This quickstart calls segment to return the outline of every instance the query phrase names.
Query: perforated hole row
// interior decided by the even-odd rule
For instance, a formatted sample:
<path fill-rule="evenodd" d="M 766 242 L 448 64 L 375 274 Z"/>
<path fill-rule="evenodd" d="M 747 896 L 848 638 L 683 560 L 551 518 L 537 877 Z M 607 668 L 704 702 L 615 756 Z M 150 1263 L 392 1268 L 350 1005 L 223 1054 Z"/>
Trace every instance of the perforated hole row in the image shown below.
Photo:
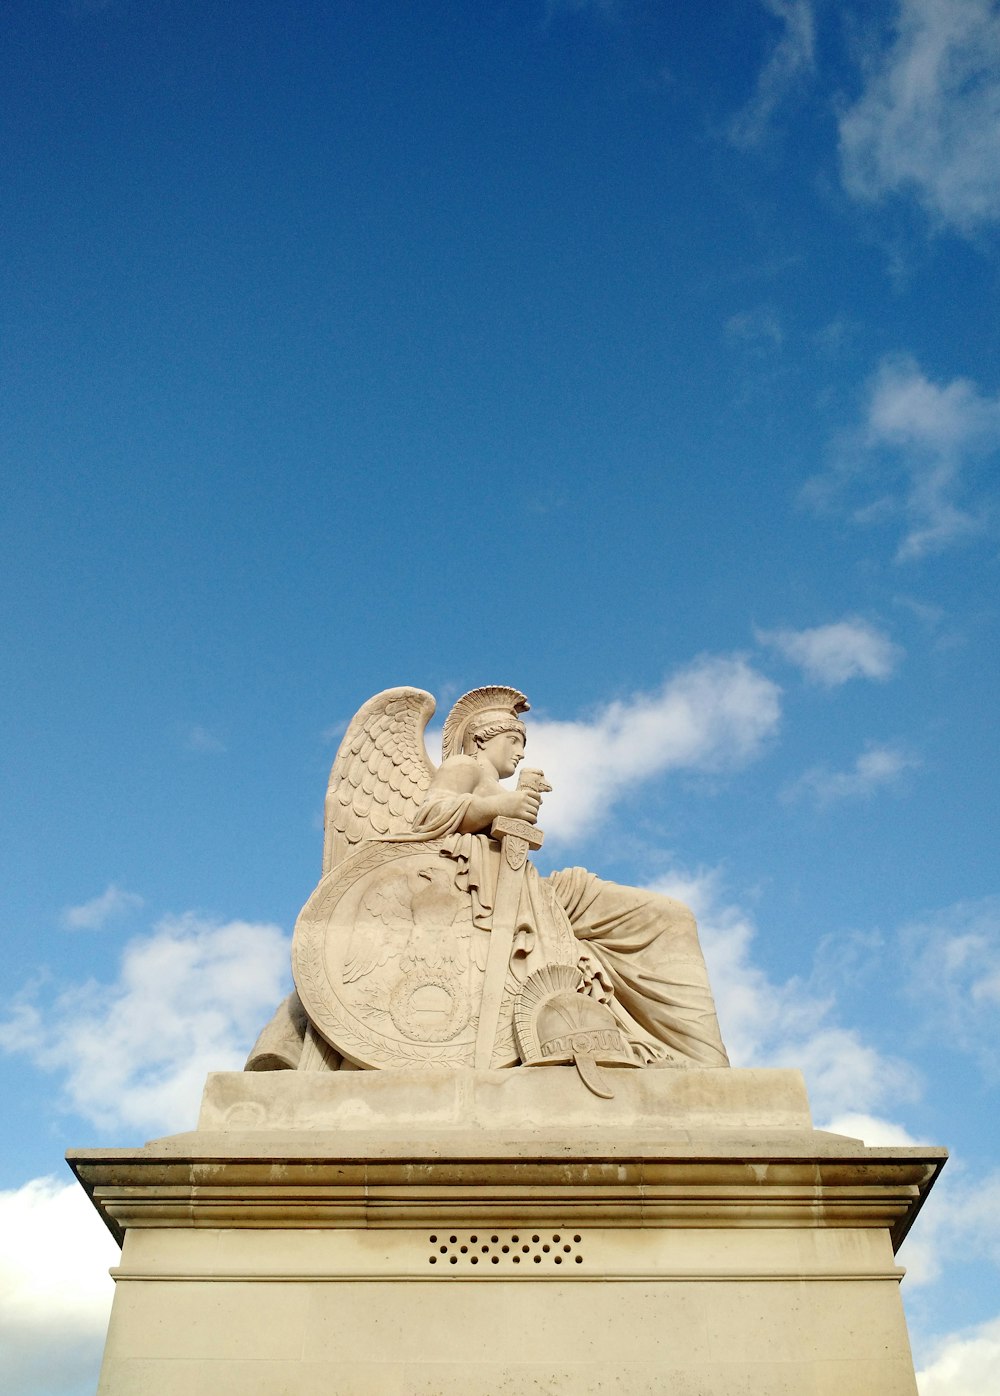
<path fill-rule="evenodd" d="M 429 1235 L 430 1252 L 427 1259 L 430 1266 L 470 1268 L 541 1268 L 570 1267 L 583 1264 L 583 1257 L 579 1249 L 582 1239 L 580 1233 L 523 1231 L 435 1232 Z"/>

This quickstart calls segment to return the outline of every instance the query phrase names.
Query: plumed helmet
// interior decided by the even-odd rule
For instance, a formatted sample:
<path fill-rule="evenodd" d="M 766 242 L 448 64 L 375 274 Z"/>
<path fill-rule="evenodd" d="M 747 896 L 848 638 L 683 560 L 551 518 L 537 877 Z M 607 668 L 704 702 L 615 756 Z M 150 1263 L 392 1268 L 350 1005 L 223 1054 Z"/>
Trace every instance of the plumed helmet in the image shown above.
<path fill-rule="evenodd" d="M 638 1063 L 631 1054 L 614 1014 L 608 1006 L 582 992 L 584 981 L 578 966 L 552 964 L 543 966 L 528 976 L 515 1001 L 513 1014 L 516 1044 L 525 1066 L 574 1064 L 585 1086 L 596 1095 L 608 1098 L 614 1094 L 598 1066 L 635 1067 Z"/>
<path fill-rule="evenodd" d="M 524 694 L 513 688 L 498 686 L 477 688 L 462 696 L 453 706 L 444 724 L 442 744 L 442 759 L 464 753 L 466 739 L 473 733 L 489 729 L 497 731 L 512 730 L 524 730 L 518 718 L 519 714 L 529 710 L 529 703 Z"/>
<path fill-rule="evenodd" d="M 602 1064 L 631 1064 L 618 1023 L 610 1009 L 595 999 L 577 992 L 563 991 L 543 1002 L 536 1018 L 535 1029 L 541 1058 L 550 1063 L 570 1062 L 580 1055 L 587 1056 Z"/>

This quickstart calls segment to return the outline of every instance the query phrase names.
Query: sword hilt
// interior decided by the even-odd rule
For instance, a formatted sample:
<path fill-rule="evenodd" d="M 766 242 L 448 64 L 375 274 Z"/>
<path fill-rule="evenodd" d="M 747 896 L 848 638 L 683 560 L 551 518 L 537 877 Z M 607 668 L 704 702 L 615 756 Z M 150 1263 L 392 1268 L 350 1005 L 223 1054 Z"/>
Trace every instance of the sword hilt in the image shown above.
<path fill-rule="evenodd" d="M 543 833 L 538 827 L 523 820 L 505 816 L 498 816 L 493 819 L 490 831 L 492 838 L 502 841 L 507 838 L 513 838 L 521 840 L 534 851 L 541 847 L 544 839 Z"/>
<path fill-rule="evenodd" d="M 543 845 L 544 834 L 537 826 L 525 820 L 499 815 L 494 818 L 490 829 L 491 837 L 503 843 L 512 866 L 519 866 L 528 850 L 536 851 Z M 552 787 L 545 782 L 544 775 L 540 770 L 525 768 L 521 773 L 518 782 L 518 789 L 530 789 L 539 793 L 550 792 Z M 506 844 L 505 840 L 520 841 L 519 845 L 515 843 L 513 847 Z M 511 853 L 517 861 L 511 861 Z"/>

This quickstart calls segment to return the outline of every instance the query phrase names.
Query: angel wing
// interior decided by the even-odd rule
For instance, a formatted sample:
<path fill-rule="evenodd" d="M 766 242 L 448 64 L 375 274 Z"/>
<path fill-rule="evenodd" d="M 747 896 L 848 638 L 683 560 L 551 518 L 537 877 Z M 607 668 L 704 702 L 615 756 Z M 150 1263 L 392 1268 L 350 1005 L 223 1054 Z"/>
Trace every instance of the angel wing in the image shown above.
<path fill-rule="evenodd" d="M 435 700 L 427 691 L 401 686 L 375 695 L 355 715 L 342 741 L 332 768 L 325 803 L 323 873 L 328 873 L 363 841 L 408 832 L 427 792 L 435 769 L 426 753 L 424 731 L 435 709 Z"/>

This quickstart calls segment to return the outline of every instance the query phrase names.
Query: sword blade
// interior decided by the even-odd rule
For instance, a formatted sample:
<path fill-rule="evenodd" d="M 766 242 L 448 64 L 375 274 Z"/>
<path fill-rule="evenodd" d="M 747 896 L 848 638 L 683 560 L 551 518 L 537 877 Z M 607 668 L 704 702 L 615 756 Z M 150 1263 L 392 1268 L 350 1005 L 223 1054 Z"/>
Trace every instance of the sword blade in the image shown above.
<path fill-rule="evenodd" d="M 479 1015 L 474 1061 L 476 1070 L 490 1070 L 499 1023 L 500 1010 L 509 969 L 529 848 L 540 848 L 544 837 L 538 828 L 523 821 L 500 817 L 494 820 L 491 833 L 501 841 L 500 868 L 494 902 L 489 949 Z"/>

